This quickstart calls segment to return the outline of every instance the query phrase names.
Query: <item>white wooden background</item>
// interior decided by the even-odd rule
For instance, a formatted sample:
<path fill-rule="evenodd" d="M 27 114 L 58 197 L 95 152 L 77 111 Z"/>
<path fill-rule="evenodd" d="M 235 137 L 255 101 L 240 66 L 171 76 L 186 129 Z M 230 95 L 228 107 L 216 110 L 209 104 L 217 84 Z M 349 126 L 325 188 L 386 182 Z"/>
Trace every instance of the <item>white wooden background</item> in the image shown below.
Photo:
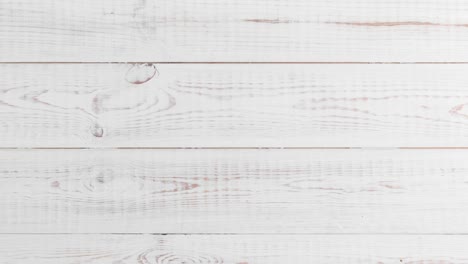
<path fill-rule="evenodd" d="M 468 0 L 151 0 L 0 0 L 0 264 L 185 264 L 192 263 L 267 264 L 311 263 L 440 264 L 468 263 Z"/>

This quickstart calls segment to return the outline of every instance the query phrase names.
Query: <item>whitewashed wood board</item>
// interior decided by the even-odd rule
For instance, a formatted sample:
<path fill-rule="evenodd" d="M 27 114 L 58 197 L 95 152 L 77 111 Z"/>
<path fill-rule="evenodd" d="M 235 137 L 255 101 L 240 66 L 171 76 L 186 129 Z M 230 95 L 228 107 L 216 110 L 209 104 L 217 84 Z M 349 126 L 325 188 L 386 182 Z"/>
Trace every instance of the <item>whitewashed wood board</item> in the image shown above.
<path fill-rule="evenodd" d="M 292 65 L 206 64 L 189 65 L 185 64 L 137 65 L 115 64 L 2 64 L 0 84 L 0 148 L 57 147 L 429 147 L 453 147 L 468 146 L 468 65 Z"/>
<path fill-rule="evenodd" d="M 242 264 L 294 264 L 301 263 L 346 264 L 376 263 L 383 264 L 468 264 L 468 253 L 466 249 L 468 237 L 464 235 L 428 235 L 418 236 L 412 235 L 362 236 L 338 235 L 261 235 L 175 235 L 169 236 L 149 235 L 3 235 L 0 238 L 0 262 L 6 264 L 136 264 L 174 264 L 207 263 Z"/>
<path fill-rule="evenodd" d="M 431 264 L 468 263 L 468 197 L 468 2 L 457 0 L 352 0 L 100 0 L 62 1 L 0 0 L 0 201 L 0 264 L 103 264 L 228 263 L 234 264 L 277 263 L 362 263 Z"/>
<path fill-rule="evenodd" d="M 422 233 L 468 233 L 468 215 L 466 194 L 468 190 L 468 150 L 231 150 L 2 150 L 0 154 L 0 233 L 208 233 L 241 233 L 248 234 L 279 233 L 331 233 L 335 234 L 354 233 Z"/>
<path fill-rule="evenodd" d="M 354 1 L 332 0 L 205 0 L 198 1 L 186 0 L 83 0 L 79 1 L 67 0 L 58 1 L 50 0 L 33 1 L 29 0 L 2 1 L 0 3 L 0 61 L 31 62 L 69 61 L 74 62 L 94 61 L 105 62 L 113 61 L 218 62 L 232 61 L 257 62 L 309 62 L 313 61 L 340 62 L 413 62 L 417 61 L 434 62 L 468 62 L 468 2 L 457 0 L 366 0 Z"/>

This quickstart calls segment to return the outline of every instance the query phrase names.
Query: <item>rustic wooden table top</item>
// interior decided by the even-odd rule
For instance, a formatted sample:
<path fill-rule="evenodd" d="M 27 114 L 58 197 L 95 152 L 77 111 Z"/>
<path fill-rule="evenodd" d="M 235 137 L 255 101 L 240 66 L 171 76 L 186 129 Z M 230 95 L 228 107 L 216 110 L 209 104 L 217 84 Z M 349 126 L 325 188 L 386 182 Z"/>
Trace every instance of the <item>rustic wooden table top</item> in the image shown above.
<path fill-rule="evenodd" d="M 213 264 L 359 264 L 443 264 L 468 263 L 468 0 L 219 0 L 0 0 L 0 264 Z"/>

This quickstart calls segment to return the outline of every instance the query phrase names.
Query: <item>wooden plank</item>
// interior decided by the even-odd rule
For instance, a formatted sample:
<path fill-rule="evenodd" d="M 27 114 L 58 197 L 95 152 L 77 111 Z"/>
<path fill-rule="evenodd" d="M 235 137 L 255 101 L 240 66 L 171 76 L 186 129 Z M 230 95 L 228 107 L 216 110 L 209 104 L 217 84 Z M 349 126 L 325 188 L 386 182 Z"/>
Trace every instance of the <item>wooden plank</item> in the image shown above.
<path fill-rule="evenodd" d="M 2 150 L 0 156 L 0 233 L 94 233 L 332 233 L 336 234 L 351 233 L 468 233 L 467 191 L 468 173 L 467 150 L 228 150 Z"/>
<path fill-rule="evenodd" d="M 327 61 L 332 62 L 356 61 L 373 62 L 403 62 L 424 61 L 429 62 L 468 61 L 468 2 L 457 0 L 409 0 L 405 1 L 379 0 L 346 1 L 338 0 L 203 0 L 199 1 L 187 0 L 99 0 L 65 1 L 45 0 L 38 1 L 28 0 L 2 1 L 0 11 L 0 61 L 71 61 L 75 62 L 94 61 L 115 61 L 218 62 L 222 61 L 293 62 Z"/>
<path fill-rule="evenodd" d="M 12 65 L 0 65 L 2 76 L 0 80 L 0 147 L 227 147 L 387 147 L 468 146 L 468 89 L 468 65 L 216 65 L 124 65 L 80 64 L 66 65 L 44 64 Z"/>
<path fill-rule="evenodd" d="M 146 264 L 191 263 L 261 264 L 265 263 L 276 264 L 294 263 L 353 264 L 363 263 L 408 264 L 457 264 L 468 263 L 468 254 L 465 247 L 468 242 L 467 236 L 418 236 L 410 235 L 366 236 L 340 235 L 335 236 L 317 235 L 279 235 L 181 235 L 171 236 L 147 235 L 3 235 L 0 238 L 0 262 L 7 264 L 75 264 L 79 263 L 94 264 L 110 263 L 117 264 L 128 264 L 139 263 Z"/>

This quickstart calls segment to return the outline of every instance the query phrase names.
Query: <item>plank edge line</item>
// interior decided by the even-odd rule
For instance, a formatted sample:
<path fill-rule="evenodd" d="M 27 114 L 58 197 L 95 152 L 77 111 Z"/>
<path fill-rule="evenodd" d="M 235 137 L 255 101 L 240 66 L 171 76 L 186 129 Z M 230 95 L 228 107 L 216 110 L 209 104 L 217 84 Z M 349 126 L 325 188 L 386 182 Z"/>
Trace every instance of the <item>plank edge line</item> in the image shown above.
<path fill-rule="evenodd" d="M 428 64 L 426 65 L 435 64 L 468 64 L 468 61 L 452 62 L 431 62 L 427 61 L 409 62 L 362 62 L 358 61 L 330 62 L 325 61 L 307 62 L 292 62 L 294 61 L 286 62 L 277 61 L 265 62 L 250 62 L 246 61 L 240 62 L 200 62 L 180 61 L 176 62 L 160 61 L 120 61 L 107 62 L 93 61 L 76 62 L 68 61 L 46 61 L 42 62 L 38 61 L 21 61 L 16 62 L 12 61 L 7 61 L 1 62 L 0 60 L 0 64 L 307 64 L 371 64 L 369 65 L 378 64 Z"/>
<path fill-rule="evenodd" d="M 0 236 L 5 235 L 16 235 L 20 236 L 31 235 L 39 236 L 44 235 L 50 236 L 73 235 L 135 235 L 148 236 L 146 235 L 155 236 L 209 236 L 207 235 L 214 236 L 468 236 L 468 233 L 150 233 L 118 233 L 114 232 L 104 233 L 91 233 L 93 232 L 82 233 L 76 232 L 78 233 L 67 233 L 61 232 L 63 233 L 0 233 Z"/>
<path fill-rule="evenodd" d="M 0 150 L 468 150 L 468 146 L 458 147 L 441 147 L 429 146 L 427 147 L 0 147 Z"/>

